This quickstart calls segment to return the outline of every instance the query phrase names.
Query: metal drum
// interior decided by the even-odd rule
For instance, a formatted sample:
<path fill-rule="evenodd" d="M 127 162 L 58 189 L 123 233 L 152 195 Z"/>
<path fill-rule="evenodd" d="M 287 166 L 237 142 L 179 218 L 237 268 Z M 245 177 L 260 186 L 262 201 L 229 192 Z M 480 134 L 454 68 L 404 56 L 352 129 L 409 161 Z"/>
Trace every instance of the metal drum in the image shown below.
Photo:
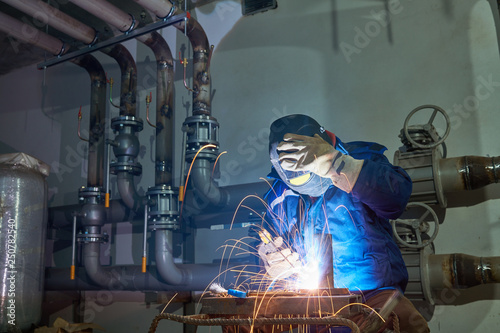
<path fill-rule="evenodd" d="M 43 295 L 44 257 L 47 217 L 47 187 L 45 179 L 49 172 L 49 167 L 31 156 L 19 153 L 15 154 L 0 155 L 0 214 L 1 218 L 0 233 L 0 277 L 1 281 L 0 300 L 0 332 L 16 332 L 28 330 L 32 324 L 37 324 L 41 318 L 42 299 Z"/>

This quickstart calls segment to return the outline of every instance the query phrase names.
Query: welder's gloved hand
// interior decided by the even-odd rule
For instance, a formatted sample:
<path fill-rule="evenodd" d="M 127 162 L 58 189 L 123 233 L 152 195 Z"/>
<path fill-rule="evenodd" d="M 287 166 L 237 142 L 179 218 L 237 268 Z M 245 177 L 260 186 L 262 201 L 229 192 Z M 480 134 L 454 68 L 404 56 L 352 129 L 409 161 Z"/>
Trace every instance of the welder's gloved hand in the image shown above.
<path fill-rule="evenodd" d="M 284 279 L 297 272 L 297 270 L 300 266 L 299 255 L 288 248 L 282 248 L 283 244 L 283 240 L 282 237 L 275 237 L 273 240 L 267 243 L 262 242 L 258 247 L 258 253 L 263 262 L 268 275 L 274 278 Z"/>
<path fill-rule="evenodd" d="M 280 153 L 279 158 L 282 169 L 290 171 L 302 171 L 311 172 L 321 177 L 330 178 L 335 186 L 348 193 L 352 190 L 357 180 L 363 164 L 363 160 L 357 160 L 348 155 L 345 155 L 336 149 L 317 134 L 312 137 L 288 133 L 284 136 L 283 141 L 279 144 L 277 148 Z"/>

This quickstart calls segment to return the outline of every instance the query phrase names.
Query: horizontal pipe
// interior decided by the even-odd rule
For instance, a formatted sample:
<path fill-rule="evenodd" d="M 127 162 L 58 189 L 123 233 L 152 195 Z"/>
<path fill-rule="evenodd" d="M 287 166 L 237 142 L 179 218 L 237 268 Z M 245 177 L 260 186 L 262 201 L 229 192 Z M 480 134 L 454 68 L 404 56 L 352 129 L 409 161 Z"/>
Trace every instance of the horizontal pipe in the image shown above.
<path fill-rule="evenodd" d="M 62 41 L 43 32 L 10 16 L 0 12 L 0 30 L 24 42 L 32 44 L 49 52 L 54 55 L 59 55 L 63 54 L 67 51 L 63 42 Z"/>
<path fill-rule="evenodd" d="M 108 266 L 101 267 L 103 275 L 111 277 L 111 280 L 103 282 L 105 286 L 100 286 L 94 282 L 88 277 L 84 267 L 77 267 L 75 271 L 75 280 L 70 280 L 70 267 L 64 268 L 58 268 L 50 267 L 45 269 L 45 290 L 50 291 L 88 290 L 131 291 L 205 291 L 214 282 L 218 282 L 227 287 L 236 280 L 236 273 L 231 270 L 229 270 L 218 279 L 220 268 L 220 264 L 182 264 L 178 265 L 183 269 L 192 271 L 196 278 L 188 285 L 171 285 L 163 282 L 157 271 L 155 266 L 148 266 L 148 271 L 142 274 L 141 265 L 130 265 Z M 237 266 L 231 266 L 237 270 Z"/>
<path fill-rule="evenodd" d="M 446 193 L 467 190 L 471 190 L 478 189 L 493 183 L 498 183 L 500 178 L 500 157 L 462 156 L 461 157 L 449 158 L 439 160 L 439 175 L 443 190 Z"/>
<path fill-rule="evenodd" d="M 40 0 L 2 0 L 2 1 L 42 22 L 47 24 L 60 31 L 70 36 L 87 44 L 90 44 L 94 42 L 96 38 L 96 31 L 92 28 L 86 25 L 46 3 Z"/>
<path fill-rule="evenodd" d="M 448 289 L 446 288 L 464 289 L 483 284 L 496 283 L 500 283 L 500 257 L 480 257 L 457 253 L 451 254 L 429 255 L 428 261 L 430 286 L 432 290 Z"/>
<path fill-rule="evenodd" d="M 69 0 L 74 4 L 90 13 L 105 22 L 110 24 L 118 29 L 123 32 L 126 32 L 133 29 L 135 27 L 135 23 L 134 18 L 130 15 L 122 11 L 117 11 L 115 6 L 105 0 Z"/>

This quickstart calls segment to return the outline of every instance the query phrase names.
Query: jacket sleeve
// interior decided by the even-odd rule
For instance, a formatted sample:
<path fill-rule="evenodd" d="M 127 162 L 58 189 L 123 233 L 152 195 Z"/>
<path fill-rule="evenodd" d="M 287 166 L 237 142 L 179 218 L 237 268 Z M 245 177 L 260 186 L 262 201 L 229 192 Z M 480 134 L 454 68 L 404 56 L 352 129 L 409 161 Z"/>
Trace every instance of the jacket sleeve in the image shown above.
<path fill-rule="evenodd" d="M 390 219 L 396 219 L 402 214 L 407 204 L 412 191 L 412 181 L 404 169 L 392 165 L 383 154 L 373 154 L 369 159 L 365 159 L 361 170 L 355 185 L 352 191 L 353 196 L 373 210 L 379 217 Z"/>

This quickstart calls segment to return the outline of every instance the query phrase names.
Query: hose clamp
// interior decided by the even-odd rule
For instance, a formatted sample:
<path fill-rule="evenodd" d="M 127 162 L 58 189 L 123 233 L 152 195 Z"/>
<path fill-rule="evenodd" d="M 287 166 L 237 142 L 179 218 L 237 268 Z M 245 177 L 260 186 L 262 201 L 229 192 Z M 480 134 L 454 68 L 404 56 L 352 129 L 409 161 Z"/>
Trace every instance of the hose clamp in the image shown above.
<path fill-rule="evenodd" d="M 170 1 L 172 4 L 172 6 L 169 12 L 165 17 L 161 17 L 157 16 L 158 19 L 163 20 L 164 20 L 164 21 L 169 19 L 169 18 L 173 16 L 176 10 L 176 8 L 174 4 Z"/>
<path fill-rule="evenodd" d="M 59 53 L 55 56 L 58 57 L 62 56 L 65 53 L 66 49 L 66 43 L 62 40 L 61 39 L 62 45 L 62 46 Z"/>
<path fill-rule="evenodd" d="M 128 29 L 124 31 L 121 31 L 126 34 L 127 34 L 131 32 L 135 27 L 136 25 L 136 21 L 134 15 L 133 15 L 129 13 L 129 14 L 132 19 L 132 23 Z"/>

